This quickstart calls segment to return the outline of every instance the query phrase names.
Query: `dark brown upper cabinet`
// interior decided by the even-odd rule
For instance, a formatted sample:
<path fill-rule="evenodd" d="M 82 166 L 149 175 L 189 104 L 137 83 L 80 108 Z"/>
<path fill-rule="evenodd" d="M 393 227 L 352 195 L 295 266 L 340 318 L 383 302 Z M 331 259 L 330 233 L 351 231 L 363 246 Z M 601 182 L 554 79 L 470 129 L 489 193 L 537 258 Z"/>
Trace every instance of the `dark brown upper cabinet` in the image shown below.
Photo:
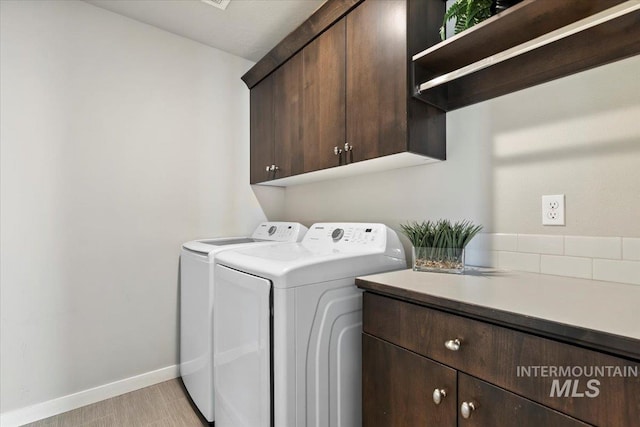
<path fill-rule="evenodd" d="M 329 0 L 245 74 L 242 78 L 251 90 L 250 101 L 250 153 L 251 159 L 250 180 L 251 184 L 273 182 L 294 175 L 340 165 L 341 158 L 334 153 L 334 148 L 345 144 L 345 24 L 344 15 L 362 0 Z"/>
<path fill-rule="evenodd" d="M 377 1 L 369 0 L 361 3 L 347 15 L 346 69 L 346 141 L 349 150 L 345 162 L 350 163 L 406 152 L 441 160 L 446 158 L 445 116 L 441 110 L 418 101 L 412 97 L 411 59 L 421 46 L 436 43 L 439 37 L 436 25 L 424 25 L 438 22 L 444 13 L 444 2 L 417 0 L 393 0 Z"/>
<path fill-rule="evenodd" d="M 359 4 L 347 17 L 347 141 L 353 148 L 348 161 L 355 162 L 403 152 L 415 153 L 438 159 L 445 159 L 445 118 L 441 111 L 426 105 L 412 98 L 410 71 L 412 54 L 417 52 L 418 46 L 435 43 L 438 36 L 436 27 L 426 28 L 424 23 L 439 20 L 444 12 L 444 2 L 392 0 L 370 1 Z M 420 16 L 423 22 L 415 21 Z"/>
<path fill-rule="evenodd" d="M 244 81 L 248 88 L 252 88 L 295 54 L 311 42 L 363 0 L 328 0 L 309 18 L 287 36 L 261 59 L 249 70 L 242 77 L 243 82 Z"/>
<path fill-rule="evenodd" d="M 328 168 L 340 165 L 344 158 L 336 151 L 343 148 L 345 141 L 345 89 L 346 85 L 345 66 L 346 19 L 344 17 L 303 49 L 303 121 L 301 142 L 304 148 L 303 172 L 309 172 Z"/>
<path fill-rule="evenodd" d="M 345 141 L 345 21 L 343 18 L 267 77 L 251 89 L 251 150 L 251 183 L 265 182 L 340 165 L 344 157 L 334 153 L 337 147 L 343 148 Z"/>
<path fill-rule="evenodd" d="M 273 116 L 273 74 L 266 78 L 258 85 L 251 89 L 250 94 L 250 182 L 255 183 L 265 181 L 273 177 L 274 171 L 270 170 L 272 166 L 275 170 L 274 149 L 274 138 L 273 129 L 274 125 Z"/>
<path fill-rule="evenodd" d="M 402 0 L 395 1 L 365 1 L 347 16 L 348 37 L 347 44 L 347 141 L 353 148 L 353 161 L 360 161 L 400 152 L 406 150 L 407 130 L 407 111 L 406 66 L 407 58 L 406 39 L 407 31 L 404 19 L 407 13 L 407 3 Z"/>
<path fill-rule="evenodd" d="M 277 169 L 274 171 L 273 178 L 281 178 L 303 173 L 303 136 L 302 132 L 303 118 L 303 94 L 302 90 L 303 84 L 302 78 L 303 64 L 302 54 L 298 53 L 274 72 L 273 77 L 273 123 L 274 161 Z"/>
<path fill-rule="evenodd" d="M 426 32 L 423 28 L 423 19 L 438 20 L 444 11 L 443 3 L 414 0 L 360 1 L 353 10 L 327 28 L 288 60 L 251 89 L 253 94 L 257 87 L 261 97 L 271 96 L 271 112 L 268 100 L 260 101 L 264 119 L 273 116 L 273 163 L 260 166 L 265 151 L 250 154 L 261 157 L 252 168 L 251 183 L 267 182 L 279 185 L 288 185 L 280 179 L 401 153 L 412 153 L 411 164 L 437 159 L 445 159 L 445 118 L 442 111 L 412 98 L 410 74 L 411 57 L 417 47 L 438 37 L 436 28 Z M 252 135 L 269 127 L 255 128 L 257 121 L 252 120 Z M 402 166 L 401 162 L 393 161 L 379 169 Z M 422 21 L 409 19 L 412 14 L 422 17 Z M 271 91 L 261 88 L 262 84 L 272 85 Z M 273 164 L 275 171 L 266 171 Z"/>

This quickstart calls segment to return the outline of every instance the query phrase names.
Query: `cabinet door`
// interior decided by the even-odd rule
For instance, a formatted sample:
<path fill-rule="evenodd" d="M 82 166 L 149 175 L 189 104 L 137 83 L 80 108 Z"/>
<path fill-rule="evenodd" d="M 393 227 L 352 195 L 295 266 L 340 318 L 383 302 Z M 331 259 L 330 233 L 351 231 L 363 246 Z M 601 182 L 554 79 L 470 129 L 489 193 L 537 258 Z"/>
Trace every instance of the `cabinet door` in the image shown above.
<path fill-rule="evenodd" d="M 517 427 L 538 427 L 543 426 L 566 427 L 584 427 L 589 425 L 556 411 L 526 399 L 463 373 L 458 373 L 458 399 L 459 403 L 458 414 L 458 425 L 462 427 L 486 426 Z M 464 418 L 462 407 L 466 403 L 471 403 L 476 408 L 467 413 L 468 418 Z"/>
<path fill-rule="evenodd" d="M 272 176 L 265 168 L 274 163 L 273 152 L 274 145 L 273 140 L 273 77 L 269 76 L 252 88 L 250 92 L 250 181 L 252 184 L 268 180 Z"/>
<path fill-rule="evenodd" d="M 363 427 L 437 426 L 441 427 L 456 426 L 456 371 L 452 369 L 369 335 L 363 334 L 362 356 L 363 362 L 362 372 L 363 396 Z M 437 406 L 434 402 L 433 395 L 436 389 L 445 391 L 446 395 Z"/>
<path fill-rule="evenodd" d="M 303 172 L 302 117 L 302 93 L 303 62 L 302 53 L 298 53 L 276 70 L 273 75 L 274 80 L 273 84 L 274 140 L 274 161 L 278 169 L 275 174 L 275 178 L 283 178 Z"/>
<path fill-rule="evenodd" d="M 303 49 L 304 72 L 303 117 L 304 171 L 307 172 L 337 166 L 344 162 L 344 156 L 334 154 L 334 146 L 343 149 L 346 140 L 345 129 L 345 40 L 346 18 L 343 18 Z"/>
<path fill-rule="evenodd" d="M 353 161 L 365 160 L 407 150 L 407 93 L 406 0 L 383 1 L 366 0 L 347 16 L 347 142 L 353 146 L 353 151 L 349 154 Z"/>

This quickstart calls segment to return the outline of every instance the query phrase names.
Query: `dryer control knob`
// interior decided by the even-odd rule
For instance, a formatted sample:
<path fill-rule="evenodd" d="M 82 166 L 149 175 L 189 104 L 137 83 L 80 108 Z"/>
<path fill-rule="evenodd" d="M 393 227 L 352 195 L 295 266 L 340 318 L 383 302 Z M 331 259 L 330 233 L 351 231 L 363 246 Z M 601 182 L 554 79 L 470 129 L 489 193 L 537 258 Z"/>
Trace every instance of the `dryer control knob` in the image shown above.
<path fill-rule="evenodd" d="M 332 233 L 332 239 L 337 242 L 338 241 L 342 238 L 344 234 L 344 230 L 340 228 L 336 228 Z"/>
<path fill-rule="evenodd" d="M 274 234 L 276 232 L 277 228 L 276 226 L 271 226 L 268 231 L 268 233 L 270 236 Z"/>

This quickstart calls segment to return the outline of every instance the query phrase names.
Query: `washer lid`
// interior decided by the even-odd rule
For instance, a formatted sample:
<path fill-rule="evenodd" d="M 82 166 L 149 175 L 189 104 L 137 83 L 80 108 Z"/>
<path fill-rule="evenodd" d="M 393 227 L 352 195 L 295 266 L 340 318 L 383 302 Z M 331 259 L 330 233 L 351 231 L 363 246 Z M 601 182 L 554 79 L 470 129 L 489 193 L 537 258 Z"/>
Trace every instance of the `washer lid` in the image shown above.
<path fill-rule="evenodd" d="M 199 240 L 198 242 L 205 245 L 212 246 L 223 246 L 236 244 L 251 243 L 261 240 L 244 237 L 240 238 L 223 238 L 219 239 Z"/>
<path fill-rule="evenodd" d="M 261 240 L 245 237 L 237 237 L 235 238 L 207 239 L 188 242 L 182 245 L 184 248 L 188 250 L 206 255 L 214 251 L 220 247 L 243 244 L 254 243 Z"/>
<path fill-rule="evenodd" d="M 230 248 L 234 245 L 243 245 L 254 244 L 260 242 L 296 242 L 301 240 L 307 231 L 306 227 L 298 223 L 286 222 L 262 222 L 254 231 L 250 237 L 241 236 L 237 237 L 227 237 L 206 239 L 202 239 L 189 242 L 183 244 L 183 248 L 196 253 L 205 254 L 210 254 L 225 249 Z"/>
<path fill-rule="evenodd" d="M 217 258 L 218 263 L 251 274 L 272 280 L 274 288 L 289 288 L 318 282 L 369 274 L 376 272 L 407 268 L 403 248 L 395 232 L 382 224 L 325 223 L 312 225 L 301 243 L 270 244 L 236 249 L 222 253 Z"/>

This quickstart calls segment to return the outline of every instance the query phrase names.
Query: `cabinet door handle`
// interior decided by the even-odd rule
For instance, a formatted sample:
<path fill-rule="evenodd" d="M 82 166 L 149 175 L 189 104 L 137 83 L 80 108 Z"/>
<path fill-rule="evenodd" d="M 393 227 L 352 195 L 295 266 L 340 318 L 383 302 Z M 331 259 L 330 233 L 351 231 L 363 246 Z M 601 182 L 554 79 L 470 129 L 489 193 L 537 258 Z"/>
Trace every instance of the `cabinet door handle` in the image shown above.
<path fill-rule="evenodd" d="M 334 155 L 340 155 L 342 153 L 342 149 L 341 149 L 337 146 L 335 146 L 333 152 L 334 150 Z"/>
<path fill-rule="evenodd" d="M 351 145 L 347 142 L 345 142 L 344 147 L 344 151 L 347 152 L 353 150 L 353 146 Z"/>
<path fill-rule="evenodd" d="M 455 339 L 453 340 L 449 340 L 444 343 L 445 347 L 449 350 L 453 351 L 457 351 L 459 350 L 461 345 L 461 341 L 459 339 Z"/>
<path fill-rule="evenodd" d="M 477 404 L 473 402 L 463 402 L 460 408 L 460 412 L 463 418 L 466 419 L 470 418 L 471 415 L 473 411 L 477 408 Z"/>
<path fill-rule="evenodd" d="M 279 167 L 275 165 L 267 165 L 266 168 L 266 173 L 273 172 L 273 177 L 271 178 L 275 178 L 276 171 L 280 170 L 279 169 Z"/>
<path fill-rule="evenodd" d="M 447 395 L 446 391 L 444 389 L 440 389 L 436 388 L 433 392 L 433 402 L 438 406 L 441 402 Z"/>

